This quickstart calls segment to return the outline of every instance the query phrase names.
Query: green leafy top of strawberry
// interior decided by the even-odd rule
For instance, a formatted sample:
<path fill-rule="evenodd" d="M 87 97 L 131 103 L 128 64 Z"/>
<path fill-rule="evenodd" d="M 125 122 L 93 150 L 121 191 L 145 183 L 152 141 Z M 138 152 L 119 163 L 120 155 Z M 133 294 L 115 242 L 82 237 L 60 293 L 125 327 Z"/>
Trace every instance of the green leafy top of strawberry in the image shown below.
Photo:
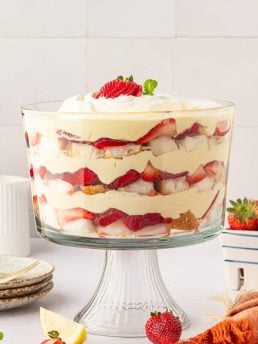
<path fill-rule="evenodd" d="M 235 200 L 237 201 L 230 200 L 230 204 L 233 206 L 228 208 L 227 209 L 228 212 L 233 214 L 235 219 L 237 219 L 241 222 L 243 222 L 247 223 L 250 218 L 257 218 L 256 211 L 256 202 L 245 197 L 243 200 L 239 199 Z"/>
<path fill-rule="evenodd" d="M 0 340 L 3 340 L 4 336 L 3 332 L 0 332 Z"/>
<path fill-rule="evenodd" d="M 48 332 L 48 334 L 49 338 L 53 339 L 57 339 L 61 340 L 63 344 L 67 344 L 66 343 L 62 341 L 62 340 L 59 336 L 59 332 L 55 330 L 52 330 Z"/>

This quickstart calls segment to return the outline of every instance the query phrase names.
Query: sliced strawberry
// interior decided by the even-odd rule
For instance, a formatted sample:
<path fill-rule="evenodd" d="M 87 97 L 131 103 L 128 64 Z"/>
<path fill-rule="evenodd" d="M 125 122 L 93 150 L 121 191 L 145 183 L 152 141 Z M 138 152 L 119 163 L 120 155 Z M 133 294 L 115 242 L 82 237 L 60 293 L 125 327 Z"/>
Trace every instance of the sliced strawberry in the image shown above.
<path fill-rule="evenodd" d="M 139 179 L 140 177 L 140 173 L 135 170 L 132 169 L 128 171 L 128 172 L 114 180 L 109 186 L 109 187 L 113 189 L 117 189 L 133 183 Z"/>
<path fill-rule="evenodd" d="M 221 179 L 223 175 L 224 171 L 224 163 L 223 161 L 219 161 L 215 160 L 208 163 L 204 166 L 204 170 L 205 170 L 207 174 L 213 177 L 216 177 L 216 179 Z"/>
<path fill-rule="evenodd" d="M 111 147 L 121 146 L 125 146 L 126 145 L 129 143 L 128 141 L 112 139 L 108 138 L 101 138 L 92 143 L 92 145 L 99 149 L 103 149 Z"/>
<path fill-rule="evenodd" d="M 103 97 L 108 98 L 115 98 L 121 95 L 125 95 L 129 96 L 129 95 L 138 97 L 142 95 L 142 86 L 137 84 L 134 81 L 116 79 L 111 81 L 110 81 L 103 85 L 98 92 L 97 91 L 94 95 L 95 98 Z"/>
<path fill-rule="evenodd" d="M 200 165 L 196 171 L 191 175 L 187 176 L 187 178 L 186 179 L 189 184 L 194 184 L 199 182 L 205 178 L 206 178 L 207 174 L 203 166 L 204 165 Z"/>
<path fill-rule="evenodd" d="M 44 179 L 47 173 L 48 173 L 48 169 L 47 171 L 46 167 L 42 166 L 41 167 L 40 166 L 38 170 L 38 174 L 42 180 L 43 179 Z"/>
<path fill-rule="evenodd" d="M 147 143 L 153 139 L 163 136 L 165 136 L 174 137 L 176 134 L 176 122 L 174 118 L 170 118 L 168 119 L 162 120 L 161 122 L 154 127 L 146 134 L 142 137 L 137 140 L 136 143 L 141 144 Z"/>
<path fill-rule="evenodd" d="M 109 225 L 125 217 L 126 215 L 125 213 L 117 209 L 111 208 L 110 209 L 103 213 L 96 216 L 96 218 L 95 222 L 99 225 L 104 227 Z"/>
<path fill-rule="evenodd" d="M 47 200 L 45 195 L 44 194 L 40 194 L 42 195 L 38 196 L 38 203 L 41 205 L 45 204 L 46 202 L 47 204 Z"/>
<path fill-rule="evenodd" d="M 58 214 L 58 218 L 61 225 L 66 223 L 69 222 L 81 219 L 94 220 L 95 218 L 95 214 L 81 208 L 74 208 L 72 209 L 65 210 L 61 209 L 58 209 L 57 216 Z"/>
<path fill-rule="evenodd" d="M 29 142 L 31 146 L 35 146 L 39 144 L 41 139 L 41 136 L 38 132 L 29 138 Z"/>
<path fill-rule="evenodd" d="M 29 172 L 31 178 L 33 179 L 34 177 L 34 170 L 32 166 L 31 165 Z"/>
<path fill-rule="evenodd" d="M 178 134 L 176 137 L 177 140 L 181 140 L 182 139 L 186 136 L 193 137 L 198 135 L 202 132 L 201 131 L 202 126 L 198 123 L 196 122 L 191 126 L 192 127 L 186 130 L 182 133 Z"/>
<path fill-rule="evenodd" d="M 163 219 L 161 215 L 158 213 L 148 213 L 144 215 L 130 215 L 123 219 L 124 224 L 131 230 L 133 231 L 137 231 L 147 226 L 155 225 L 159 223 L 163 223 Z"/>
<path fill-rule="evenodd" d="M 227 134 L 229 132 L 230 128 L 230 121 L 228 120 L 222 120 L 224 121 L 219 121 L 216 126 L 216 128 L 214 134 L 215 135 L 219 136 L 223 136 Z"/>
<path fill-rule="evenodd" d="M 26 146 L 29 147 L 29 138 L 28 133 L 29 132 L 25 131 L 24 136 L 25 136 Z"/>
<path fill-rule="evenodd" d="M 149 161 L 145 169 L 141 174 L 142 179 L 149 182 L 154 182 L 160 180 L 174 178 L 186 176 L 189 173 L 186 171 L 175 174 L 167 172 L 165 172 L 155 168 L 150 161 Z"/>
<path fill-rule="evenodd" d="M 81 168 L 81 169 L 73 173 L 69 173 L 69 172 L 63 174 L 62 179 L 63 180 L 75 186 L 92 185 L 100 184 L 101 183 L 97 175 L 91 170 L 87 168 Z"/>

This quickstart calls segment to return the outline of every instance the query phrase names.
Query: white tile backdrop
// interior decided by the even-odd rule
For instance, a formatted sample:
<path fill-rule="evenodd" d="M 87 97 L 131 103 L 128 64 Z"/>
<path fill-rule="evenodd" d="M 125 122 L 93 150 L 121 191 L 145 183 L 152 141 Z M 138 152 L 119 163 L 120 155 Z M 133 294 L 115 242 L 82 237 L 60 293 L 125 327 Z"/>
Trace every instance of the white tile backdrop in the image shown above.
<path fill-rule="evenodd" d="M 27 175 L 25 145 L 23 137 L 19 107 L 23 103 L 53 99 L 58 99 L 97 87 L 103 82 L 120 74 L 134 74 L 139 82 L 150 76 L 159 80 L 159 89 L 179 95 L 223 98 L 235 101 L 237 110 L 236 123 L 232 147 L 232 156 L 229 177 L 228 198 L 244 195 L 251 197 L 258 197 L 258 158 L 257 154 L 258 136 L 258 0 L 252 0 L 118 0 L 0 0 L 0 174 Z M 31 227 L 33 233 L 33 221 Z"/>

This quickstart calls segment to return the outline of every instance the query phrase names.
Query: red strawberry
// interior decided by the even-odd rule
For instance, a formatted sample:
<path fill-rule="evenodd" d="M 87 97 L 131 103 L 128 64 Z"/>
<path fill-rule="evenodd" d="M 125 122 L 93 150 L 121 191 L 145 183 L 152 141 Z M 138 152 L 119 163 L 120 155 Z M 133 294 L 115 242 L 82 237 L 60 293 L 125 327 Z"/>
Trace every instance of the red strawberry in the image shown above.
<path fill-rule="evenodd" d="M 132 169 L 128 171 L 128 172 L 121 176 L 115 179 L 109 186 L 110 188 L 117 189 L 133 183 L 139 179 L 140 177 L 140 173 L 135 170 Z"/>
<path fill-rule="evenodd" d="M 176 133 L 176 122 L 174 118 L 169 118 L 163 120 L 149 131 L 149 132 L 142 137 L 137 140 L 136 143 L 141 144 L 147 143 L 153 139 L 163 136 L 165 136 L 174 137 Z"/>
<path fill-rule="evenodd" d="M 60 224 L 64 224 L 69 222 L 78 220 L 82 219 L 93 220 L 95 219 L 95 214 L 84 209 L 80 208 L 72 208 L 74 209 L 62 210 L 64 209 L 59 209 L 58 212 L 58 217 Z"/>
<path fill-rule="evenodd" d="M 29 138 L 28 133 L 29 132 L 25 131 L 24 136 L 25 136 L 26 146 L 29 147 Z"/>
<path fill-rule="evenodd" d="M 57 338 L 55 339 L 48 339 L 42 342 L 41 344 L 64 344 L 64 343 L 61 339 Z"/>
<path fill-rule="evenodd" d="M 63 180 L 75 186 L 92 185 L 100 184 L 101 183 L 97 175 L 91 170 L 87 168 L 81 168 L 81 169 L 73 173 L 69 173 L 69 172 L 63 174 L 62 179 Z"/>
<path fill-rule="evenodd" d="M 131 230 L 133 231 L 137 231 L 147 226 L 155 225 L 159 223 L 163 223 L 164 222 L 162 216 L 158 213 L 148 213 L 144 215 L 130 215 L 123 219 L 124 224 Z"/>
<path fill-rule="evenodd" d="M 179 339 L 181 335 L 182 329 L 182 325 L 179 319 L 173 315 L 171 311 L 165 311 L 164 313 L 158 312 L 151 313 L 151 318 L 149 318 L 145 325 L 145 329 L 146 335 L 151 342 L 155 344 L 169 344 L 176 343 Z"/>
<path fill-rule="evenodd" d="M 40 142 L 41 136 L 37 131 L 37 133 L 29 138 L 29 142 L 31 146 L 35 146 L 39 144 Z"/>
<path fill-rule="evenodd" d="M 92 143 L 95 147 L 99 149 L 103 149 L 111 147 L 115 147 L 127 145 L 130 142 L 126 141 L 113 139 L 107 138 L 101 138 Z"/>
<path fill-rule="evenodd" d="M 198 135 L 202 132 L 201 131 L 202 126 L 198 123 L 196 122 L 191 126 L 192 127 L 186 130 L 182 133 L 178 134 L 176 137 L 176 139 L 180 140 L 184 138 L 186 136 L 187 136 L 193 137 Z"/>
<path fill-rule="evenodd" d="M 225 135 L 229 132 L 230 128 L 230 121 L 226 120 L 222 120 L 224 121 L 219 121 L 216 126 L 215 133 L 214 131 L 214 135 L 220 136 L 224 136 Z"/>
<path fill-rule="evenodd" d="M 103 97 L 108 98 L 115 98 L 121 96 L 119 95 L 135 96 L 137 97 L 142 95 L 142 86 L 137 84 L 133 81 L 127 80 L 116 79 L 111 81 L 110 81 L 103 85 L 97 93 L 94 94 L 95 98 Z"/>
<path fill-rule="evenodd" d="M 175 174 L 167 172 L 165 172 L 155 168 L 150 161 L 149 161 L 145 169 L 141 174 L 142 179 L 148 182 L 154 182 L 159 180 L 166 179 L 181 177 L 185 176 L 189 173 L 186 171 Z"/>
<path fill-rule="evenodd" d="M 213 177 L 214 177 L 219 180 L 221 179 L 224 173 L 224 163 L 223 161 L 219 161 L 215 160 L 208 163 L 204 166 L 204 170 L 205 170 L 207 174 Z"/>
<path fill-rule="evenodd" d="M 238 230 L 258 230 L 258 208 L 257 201 L 253 201 L 249 200 L 246 198 L 242 199 L 244 200 L 239 199 L 235 201 L 230 200 L 231 206 L 227 210 L 229 213 L 228 218 L 228 222 L 231 229 Z"/>
<path fill-rule="evenodd" d="M 45 194 L 44 196 L 44 194 L 40 194 L 42 195 L 38 196 L 38 201 L 40 205 L 42 205 L 48 202 L 47 201 Z"/>
<path fill-rule="evenodd" d="M 31 165 L 29 172 L 31 178 L 33 179 L 34 177 L 34 170 L 32 166 Z"/>
<path fill-rule="evenodd" d="M 41 179 L 44 179 L 47 173 L 48 173 L 48 169 L 47 171 L 46 167 L 43 166 L 39 167 L 38 172 L 38 173 Z"/>
<path fill-rule="evenodd" d="M 125 213 L 117 209 L 112 208 L 101 214 L 98 214 L 96 218 L 96 223 L 100 225 L 101 226 L 105 227 L 125 217 L 126 215 Z"/>
<path fill-rule="evenodd" d="M 200 165 L 196 171 L 191 175 L 187 176 L 187 178 L 186 179 L 189 184 L 194 184 L 199 182 L 205 178 L 206 178 L 207 174 L 203 166 L 204 165 Z"/>

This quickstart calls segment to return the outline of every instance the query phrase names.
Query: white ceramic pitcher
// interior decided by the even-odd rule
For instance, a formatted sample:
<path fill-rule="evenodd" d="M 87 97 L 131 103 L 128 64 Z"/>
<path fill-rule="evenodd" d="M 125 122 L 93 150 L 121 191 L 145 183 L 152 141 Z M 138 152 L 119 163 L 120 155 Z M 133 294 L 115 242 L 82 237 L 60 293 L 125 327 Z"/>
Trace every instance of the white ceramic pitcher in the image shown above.
<path fill-rule="evenodd" d="M 29 217 L 28 200 L 30 184 L 28 179 L 24 177 L 0 175 L 0 255 L 10 255 L 25 256 L 29 255 L 30 251 Z"/>

